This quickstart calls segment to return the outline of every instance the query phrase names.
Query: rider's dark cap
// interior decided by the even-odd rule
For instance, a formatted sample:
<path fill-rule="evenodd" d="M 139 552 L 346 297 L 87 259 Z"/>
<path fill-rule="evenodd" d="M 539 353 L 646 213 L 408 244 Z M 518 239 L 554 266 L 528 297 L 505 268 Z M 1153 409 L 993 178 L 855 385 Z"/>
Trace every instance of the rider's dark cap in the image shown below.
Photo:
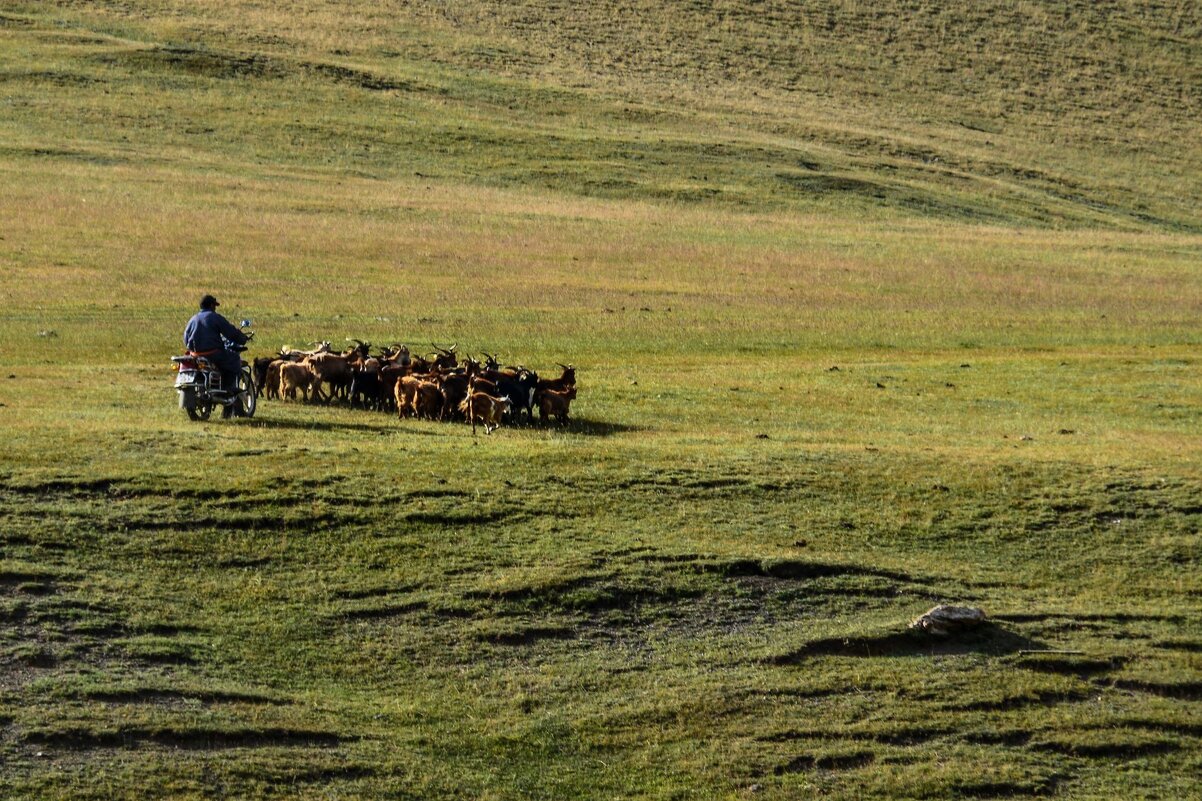
<path fill-rule="evenodd" d="M 209 294 L 205 294 L 201 299 L 199 304 L 201 309 L 214 309 L 220 304 L 215 297 Z"/>

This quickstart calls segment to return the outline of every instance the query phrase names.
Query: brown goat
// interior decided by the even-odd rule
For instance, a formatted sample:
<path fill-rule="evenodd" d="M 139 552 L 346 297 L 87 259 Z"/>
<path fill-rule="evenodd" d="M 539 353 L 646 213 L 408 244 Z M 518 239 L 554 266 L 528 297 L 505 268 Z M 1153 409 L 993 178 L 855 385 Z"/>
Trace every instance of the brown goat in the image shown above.
<path fill-rule="evenodd" d="M 408 373 L 408 365 L 401 365 L 387 364 L 380 370 L 379 377 L 381 392 L 384 398 L 389 399 L 395 398 L 399 379 Z"/>
<path fill-rule="evenodd" d="M 561 425 L 568 422 L 568 418 L 570 403 L 576 396 L 576 388 L 572 386 L 562 392 L 548 389 L 543 389 L 539 396 L 540 421 L 546 423 L 549 417 L 555 417 Z"/>
<path fill-rule="evenodd" d="M 465 416 L 469 416 L 472 422 L 478 421 L 484 424 L 487 435 L 499 427 L 504 414 L 509 411 L 511 404 L 509 398 L 498 398 L 483 392 L 473 392 L 459 404 L 459 409 Z"/>
<path fill-rule="evenodd" d="M 444 418 L 457 415 L 459 403 L 467 396 L 470 378 L 466 373 L 453 373 L 440 376 L 438 381 L 444 396 Z"/>
<path fill-rule="evenodd" d="M 567 365 L 560 363 L 559 365 L 562 369 L 562 373 L 560 377 L 555 379 L 539 379 L 537 383 L 535 400 L 537 401 L 537 393 L 547 390 L 561 392 L 570 387 L 574 387 L 576 382 L 575 367 L 569 364 Z"/>
<path fill-rule="evenodd" d="M 277 356 L 255 357 L 252 363 L 256 397 L 263 397 L 266 390 L 267 372 L 271 363 L 279 357 Z"/>
<path fill-rule="evenodd" d="M 436 383 L 429 381 L 420 381 L 417 387 L 417 391 L 414 400 L 414 411 L 416 416 L 439 421 L 443 418 L 445 403 L 445 395 L 441 387 Z"/>

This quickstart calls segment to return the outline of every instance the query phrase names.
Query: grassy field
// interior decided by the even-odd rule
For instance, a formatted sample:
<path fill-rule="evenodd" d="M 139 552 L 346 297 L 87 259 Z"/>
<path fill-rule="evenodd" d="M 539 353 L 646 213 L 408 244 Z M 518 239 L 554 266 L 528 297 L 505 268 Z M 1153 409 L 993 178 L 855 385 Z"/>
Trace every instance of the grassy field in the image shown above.
<path fill-rule="evenodd" d="M 0 3 L 0 796 L 15 798 L 1195 798 L 1202 790 L 1202 488 L 1200 36 L 1196 4 L 983 3 L 940 12 L 909 3 L 344 3 Z M 580 395 L 567 428 L 505 428 L 494 434 L 346 409 L 265 401 L 255 419 L 191 424 L 174 405 L 169 359 L 196 298 L 213 290 L 228 316 L 254 318 L 257 351 L 344 337 L 494 352 L 552 375 L 561 360 L 579 366 Z M 979 605 L 993 620 L 981 633 L 939 644 L 906 633 L 906 621 L 937 602 Z"/>

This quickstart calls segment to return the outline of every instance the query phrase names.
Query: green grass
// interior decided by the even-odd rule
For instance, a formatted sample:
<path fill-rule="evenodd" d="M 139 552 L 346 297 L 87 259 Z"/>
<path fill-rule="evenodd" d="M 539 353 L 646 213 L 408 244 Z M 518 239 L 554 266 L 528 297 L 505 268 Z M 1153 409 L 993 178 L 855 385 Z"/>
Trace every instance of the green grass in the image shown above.
<path fill-rule="evenodd" d="M 0 719 L 0 795 L 16 798 L 841 798 L 1193 798 L 1202 766 L 1202 642 L 1199 274 L 1196 13 L 1191 5 L 1051 4 L 930 11 L 903 4 L 681 4 L 614 15 L 611 6 L 338 4 L 9 3 L 0 14 Z M 494 352 L 552 374 L 560 360 L 579 366 L 580 395 L 567 428 L 510 428 L 475 438 L 467 427 L 272 400 L 251 420 L 190 424 L 174 404 L 168 360 L 195 299 L 207 290 L 257 325 L 256 351 L 344 337 Z M 982 606 L 993 620 L 984 631 L 943 644 L 906 634 L 905 623 L 937 601 Z"/>

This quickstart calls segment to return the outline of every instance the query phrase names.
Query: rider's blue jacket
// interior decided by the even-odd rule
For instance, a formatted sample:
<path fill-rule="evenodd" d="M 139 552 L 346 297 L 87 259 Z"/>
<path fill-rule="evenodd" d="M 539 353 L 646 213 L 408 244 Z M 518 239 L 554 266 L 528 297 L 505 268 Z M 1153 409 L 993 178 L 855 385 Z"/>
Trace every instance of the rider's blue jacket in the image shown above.
<path fill-rule="evenodd" d="M 235 344 L 242 345 L 248 341 L 248 337 L 217 312 L 210 310 L 201 310 L 188 321 L 183 334 L 184 347 L 190 351 L 202 354 L 214 351 L 225 350 L 225 344 L 222 340 L 222 336 Z"/>

